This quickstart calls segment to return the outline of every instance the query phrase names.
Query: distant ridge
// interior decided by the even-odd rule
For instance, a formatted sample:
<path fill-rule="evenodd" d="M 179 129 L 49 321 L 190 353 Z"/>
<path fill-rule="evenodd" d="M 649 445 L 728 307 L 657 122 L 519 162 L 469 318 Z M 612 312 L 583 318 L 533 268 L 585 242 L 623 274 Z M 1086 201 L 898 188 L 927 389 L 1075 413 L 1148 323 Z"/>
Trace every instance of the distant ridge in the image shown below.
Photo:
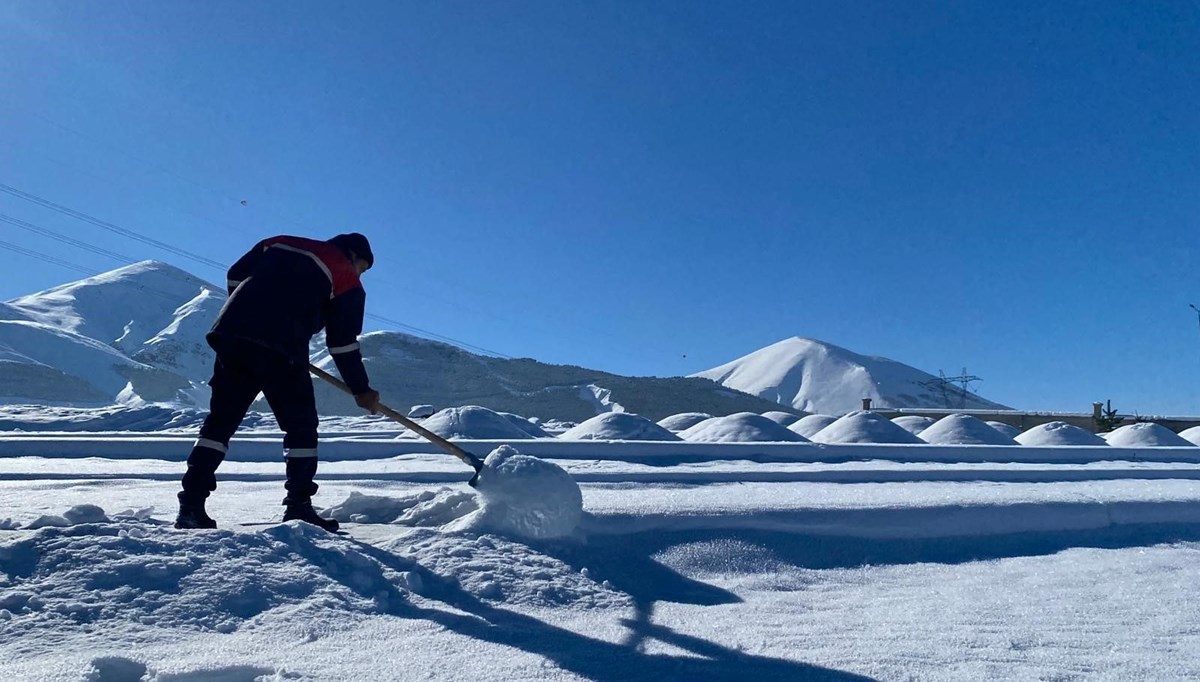
<path fill-rule="evenodd" d="M 88 406 L 155 403 L 179 408 L 206 407 L 213 356 L 204 338 L 228 296 L 224 290 L 167 263 L 145 261 L 0 304 L 0 402 Z M 366 334 L 360 339 L 373 386 L 393 405 L 431 404 L 439 408 L 473 404 L 532 417 L 581 421 L 605 412 L 633 412 L 655 420 L 680 412 L 699 411 L 719 414 L 776 409 L 774 403 L 698 378 L 627 377 L 575 366 L 546 364 L 530 359 L 501 359 L 472 353 L 451 345 L 398 332 L 383 331 Z M 361 414 L 361 410 L 342 394 L 317 381 L 318 406 L 323 414 Z M 326 367 L 333 366 L 328 357 L 318 350 L 313 360 Z"/>

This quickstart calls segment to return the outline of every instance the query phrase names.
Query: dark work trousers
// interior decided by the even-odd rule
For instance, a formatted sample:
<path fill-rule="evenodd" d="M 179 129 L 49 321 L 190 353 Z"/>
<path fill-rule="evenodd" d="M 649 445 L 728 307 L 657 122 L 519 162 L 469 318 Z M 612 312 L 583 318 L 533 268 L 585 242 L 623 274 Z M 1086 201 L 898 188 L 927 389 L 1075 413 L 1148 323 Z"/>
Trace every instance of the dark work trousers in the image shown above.
<path fill-rule="evenodd" d="M 285 504 L 309 502 L 318 487 L 313 481 L 317 465 L 318 421 L 312 384 L 306 364 L 295 363 L 282 354 L 251 342 L 234 339 L 217 338 L 210 341 L 217 353 L 211 385 L 210 411 L 201 428 L 199 437 L 190 455 L 179 498 L 183 503 L 202 503 L 216 487 L 215 471 L 224 459 L 230 441 L 258 394 L 263 393 L 284 433 L 288 499 Z"/>

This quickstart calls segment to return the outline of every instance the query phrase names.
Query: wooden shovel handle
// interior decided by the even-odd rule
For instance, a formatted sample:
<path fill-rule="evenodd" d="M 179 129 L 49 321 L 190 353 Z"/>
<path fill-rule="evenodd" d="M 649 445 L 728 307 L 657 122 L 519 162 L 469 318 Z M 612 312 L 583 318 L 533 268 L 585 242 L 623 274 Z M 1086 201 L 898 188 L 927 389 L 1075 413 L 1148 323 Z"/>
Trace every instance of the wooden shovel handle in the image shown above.
<path fill-rule="evenodd" d="M 479 473 L 483 465 L 482 460 L 478 457 L 436 434 L 384 404 L 380 403 L 378 407 L 379 411 L 393 420 L 416 432 L 425 438 L 471 466 Z M 352 396 L 354 395 L 350 388 L 343 381 L 329 373 L 315 366 L 310 364 L 309 371 L 315 375 Z"/>

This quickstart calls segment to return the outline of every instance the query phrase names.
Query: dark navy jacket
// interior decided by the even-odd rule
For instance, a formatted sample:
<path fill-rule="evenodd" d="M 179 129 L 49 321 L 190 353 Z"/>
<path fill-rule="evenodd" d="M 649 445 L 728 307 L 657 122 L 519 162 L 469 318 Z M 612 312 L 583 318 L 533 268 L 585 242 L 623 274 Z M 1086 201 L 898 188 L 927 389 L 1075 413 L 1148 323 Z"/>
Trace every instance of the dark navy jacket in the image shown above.
<path fill-rule="evenodd" d="M 292 236 L 277 236 L 263 240 L 238 260 L 228 271 L 228 288 L 230 295 L 209 334 L 210 344 L 217 346 L 221 337 L 247 340 L 279 352 L 301 366 L 308 365 L 310 339 L 324 327 L 329 350 L 343 379 L 356 395 L 370 389 L 357 338 L 362 331 L 365 308 L 365 292 L 352 262 L 337 246 L 328 242 Z"/>

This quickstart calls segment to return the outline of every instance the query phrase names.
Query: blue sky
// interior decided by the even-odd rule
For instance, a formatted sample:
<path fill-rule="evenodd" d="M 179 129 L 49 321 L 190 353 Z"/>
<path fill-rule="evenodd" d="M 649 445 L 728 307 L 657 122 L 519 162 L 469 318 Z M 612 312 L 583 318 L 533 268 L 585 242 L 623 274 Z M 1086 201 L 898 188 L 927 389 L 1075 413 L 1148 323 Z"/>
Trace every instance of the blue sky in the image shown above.
<path fill-rule="evenodd" d="M 969 370 L 981 395 L 1019 408 L 1086 411 L 1094 399 L 1144 414 L 1200 414 L 1200 326 L 1188 303 L 1200 304 L 1200 12 L 1194 3 L 874 2 L 30 2 L 0 4 L 0 183 L 228 264 L 260 237 L 281 233 L 326 236 L 353 229 L 372 237 L 379 263 L 366 279 L 370 312 L 505 354 L 639 375 L 679 375 L 710 368 L 792 335 L 807 336 L 947 375 Z M 217 282 L 221 272 L 2 193 L 0 213 L 133 257 L 165 260 Z M 79 273 L 0 249 L 0 300 L 77 278 Z M 96 271 L 119 262 L 0 223 L 1 239 Z"/>

